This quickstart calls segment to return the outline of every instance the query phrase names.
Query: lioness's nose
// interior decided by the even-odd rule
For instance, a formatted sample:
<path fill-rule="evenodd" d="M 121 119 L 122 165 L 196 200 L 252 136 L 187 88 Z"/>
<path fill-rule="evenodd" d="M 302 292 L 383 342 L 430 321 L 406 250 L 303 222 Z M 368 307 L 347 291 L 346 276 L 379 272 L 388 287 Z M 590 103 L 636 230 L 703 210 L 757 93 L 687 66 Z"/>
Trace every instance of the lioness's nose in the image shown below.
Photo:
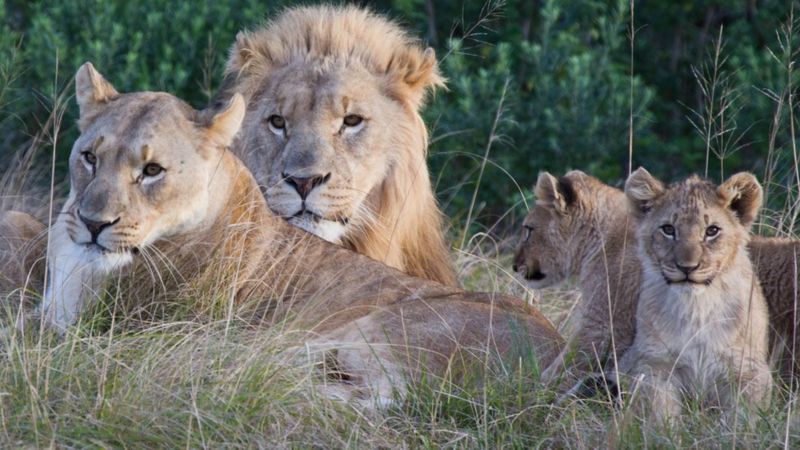
<path fill-rule="evenodd" d="M 97 221 L 89 219 L 82 215 L 83 214 L 78 213 L 79 218 L 83 222 L 87 229 L 90 233 L 92 238 L 92 242 L 96 242 L 97 238 L 102 231 L 106 228 L 111 226 L 117 223 L 120 219 L 119 217 L 112 221 Z"/>
<path fill-rule="evenodd" d="M 293 186 L 304 201 L 314 188 L 325 183 L 330 179 L 331 174 L 330 172 L 324 175 L 314 175 L 307 177 L 296 177 L 283 173 L 284 180 L 290 185 Z"/>

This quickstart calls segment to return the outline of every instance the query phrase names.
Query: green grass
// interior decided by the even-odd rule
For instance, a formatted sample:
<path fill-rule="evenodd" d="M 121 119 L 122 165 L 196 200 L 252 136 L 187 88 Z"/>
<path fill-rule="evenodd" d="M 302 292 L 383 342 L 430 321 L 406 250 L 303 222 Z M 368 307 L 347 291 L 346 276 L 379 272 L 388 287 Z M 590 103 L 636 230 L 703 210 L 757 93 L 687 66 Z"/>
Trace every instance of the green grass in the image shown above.
<path fill-rule="evenodd" d="M 657 429 L 625 405 L 621 409 L 602 398 L 556 402 L 556 395 L 540 386 L 535 360 L 507 361 L 504 374 L 480 378 L 481 368 L 476 368 L 475 375 L 457 383 L 427 374 L 414 383 L 404 402 L 378 413 L 327 398 L 319 388 L 326 380 L 320 378 L 318 368 L 287 356 L 299 343 L 279 326 L 260 329 L 236 320 L 231 323 L 216 314 L 203 318 L 191 313 L 191 306 L 206 299 L 184 298 L 185 308 L 171 309 L 165 316 L 144 320 L 116 309 L 113 292 L 84 315 L 79 324 L 62 337 L 47 332 L 18 334 L 10 317 L 0 343 L 0 447 L 32 446 L 37 447 L 213 448 L 268 447 L 501 448 L 696 447 L 701 448 L 760 447 L 795 447 L 800 444 L 800 424 L 795 413 L 797 396 L 779 388 L 768 411 L 749 411 L 753 424 L 726 425 L 716 413 L 688 405 L 683 423 L 673 429 Z M 459 257 L 464 283 L 488 290 L 522 293 L 518 283 L 503 271 L 506 257 Z M 540 308 L 566 332 L 564 320 L 576 298 L 573 289 L 545 291 L 536 296 Z"/>

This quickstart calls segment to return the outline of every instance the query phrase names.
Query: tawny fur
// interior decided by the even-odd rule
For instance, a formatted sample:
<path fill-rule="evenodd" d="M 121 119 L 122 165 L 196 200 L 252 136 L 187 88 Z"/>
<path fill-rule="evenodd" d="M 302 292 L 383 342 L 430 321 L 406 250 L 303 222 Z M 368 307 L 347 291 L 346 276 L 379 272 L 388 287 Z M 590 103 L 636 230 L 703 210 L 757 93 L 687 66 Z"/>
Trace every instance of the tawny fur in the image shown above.
<path fill-rule="evenodd" d="M 603 366 L 614 368 L 619 358 L 632 343 L 635 332 L 635 310 L 640 280 L 640 266 L 637 254 L 632 220 L 625 214 L 627 202 L 623 193 L 580 171 L 573 171 L 558 179 L 547 173 L 541 173 L 535 189 L 536 203 L 523 222 L 523 234 L 514 261 L 514 269 L 529 286 L 536 289 L 555 285 L 570 277 L 577 277 L 581 293 L 573 335 L 569 337 L 568 344 L 553 364 L 544 371 L 543 378 L 548 381 L 560 380 L 561 390 L 571 387 L 585 372 L 602 370 Z"/>
<path fill-rule="evenodd" d="M 223 105 L 235 91 L 243 94 L 248 106 L 242 132 L 233 148 L 261 185 L 270 208 L 299 227 L 407 273 L 451 285 L 457 284 L 442 230 L 442 216 L 435 199 L 426 162 L 428 134 L 419 112 L 429 91 L 444 84 L 432 49 L 424 50 L 415 39 L 390 20 L 357 7 L 315 6 L 289 9 L 258 30 L 240 33 L 231 49 L 223 85 L 214 102 Z M 287 176 L 326 177 L 326 182 L 315 188 L 304 202 L 287 181 Z M 350 114 L 364 118 L 359 127 L 346 127 L 342 120 Z M 272 129 L 269 118 L 280 115 L 286 125 L 283 129 Z"/>
<path fill-rule="evenodd" d="M 692 398 L 707 406 L 721 407 L 726 414 L 735 412 L 739 401 L 755 407 L 763 407 L 770 402 L 772 379 L 767 362 L 768 332 L 767 306 L 747 253 L 749 229 L 762 203 L 761 187 L 751 174 L 737 174 L 718 187 L 695 176 L 666 188 L 641 167 L 628 178 L 625 189 L 632 213 L 637 219 L 636 236 L 642 268 L 642 284 L 637 307 L 636 335 L 633 343 L 620 360 L 619 371 L 634 379 L 646 414 L 662 425 L 679 418 L 684 398 Z"/>
<path fill-rule="evenodd" d="M 142 302 L 162 298 L 172 299 L 203 293 L 197 297 L 220 300 L 233 316 L 255 325 L 279 326 L 296 333 L 297 342 L 348 379 L 342 389 L 374 397 L 384 404 L 405 391 L 406 377 L 421 369 L 438 376 L 455 376 L 465 370 L 491 362 L 514 362 L 532 350 L 542 365 L 548 365 L 560 349 L 560 338 L 548 321 L 536 310 L 519 300 L 498 294 L 471 293 L 407 275 L 366 257 L 326 242 L 291 225 L 270 212 L 251 173 L 225 146 L 230 139 L 239 108 L 244 109 L 240 96 L 209 120 L 169 94 L 157 93 L 120 94 L 92 105 L 99 112 L 84 123 L 70 159 L 72 191 L 59 219 L 67 232 L 55 234 L 52 273 L 59 273 L 59 253 L 75 258 L 63 248 L 77 245 L 102 259 L 116 255 L 114 261 L 95 264 L 89 277 L 80 272 L 79 302 L 48 292 L 42 311 L 47 322 L 62 328 L 71 324 L 110 278 L 123 287 L 127 297 Z M 94 245 L 85 244 L 86 230 L 76 217 L 78 213 L 119 220 L 101 232 L 96 241 L 110 250 L 101 254 Z M 163 177 L 144 185 L 137 178 L 145 164 L 156 162 L 167 169 Z M 88 169 L 82 159 L 87 151 L 93 152 L 98 164 Z M 78 73 L 79 81 L 95 70 L 86 64 Z M 58 313 L 65 303 L 76 305 L 76 310 Z M 70 278 L 64 277 L 61 287 L 71 293 Z M 190 170 L 191 179 L 182 179 L 181 170 Z"/>
<path fill-rule="evenodd" d="M 13 211 L 0 212 L 0 298 L 4 298 L 15 290 L 41 290 L 44 273 L 44 259 L 46 248 L 46 227 L 34 217 L 24 213 Z"/>
<path fill-rule="evenodd" d="M 795 239 L 753 236 L 749 245 L 750 256 L 767 300 L 770 318 L 770 347 L 775 353 L 780 372 L 785 381 L 794 387 L 798 386 L 797 377 L 800 373 L 800 335 L 798 335 L 798 323 L 800 323 L 800 275 L 800 241 Z"/>

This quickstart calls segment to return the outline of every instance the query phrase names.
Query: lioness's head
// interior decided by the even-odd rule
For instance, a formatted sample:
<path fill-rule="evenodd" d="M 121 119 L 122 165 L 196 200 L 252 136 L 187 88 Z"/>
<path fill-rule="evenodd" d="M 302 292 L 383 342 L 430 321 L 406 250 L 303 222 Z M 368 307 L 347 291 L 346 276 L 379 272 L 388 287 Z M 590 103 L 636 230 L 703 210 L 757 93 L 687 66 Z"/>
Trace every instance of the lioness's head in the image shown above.
<path fill-rule="evenodd" d="M 575 274 L 576 269 L 580 264 L 579 258 L 587 244 L 586 237 L 591 233 L 599 214 L 608 209 L 605 205 L 609 202 L 624 202 L 623 194 L 585 173 L 575 170 L 558 179 L 546 171 L 540 174 L 534 189 L 536 203 L 524 219 L 522 235 L 514 261 L 513 270 L 533 288 L 542 288 L 554 285 Z"/>
<path fill-rule="evenodd" d="M 762 189 L 755 177 L 748 173 L 737 173 L 719 186 L 695 176 L 666 187 L 642 167 L 631 174 L 626 183 L 625 188 L 632 214 L 637 218 L 637 235 L 640 256 L 644 264 L 659 272 L 667 284 L 709 285 L 719 274 L 731 268 L 738 253 L 744 251 L 749 238 L 749 229 L 756 217 L 762 202 Z"/>
<path fill-rule="evenodd" d="M 159 239 L 196 230 L 214 217 L 221 205 L 214 198 L 215 192 L 225 192 L 232 182 L 220 167 L 221 156 L 239 129 L 244 113 L 244 102 L 240 95 L 235 95 L 225 110 L 208 119 L 185 103 L 170 94 L 149 92 L 121 94 L 95 70 L 91 63 L 85 63 L 76 74 L 76 95 L 80 110 L 80 137 L 75 141 L 69 160 L 71 186 L 70 195 L 63 212 L 69 238 L 75 243 L 105 254 L 128 254 Z"/>
<path fill-rule="evenodd" d="M 333 242 L 339 242 L 349 230 L 350 238 L 374 227 L 386 226 L 400 240 L 404 230 L 395 227 L 398 211 L 406 202 L 405 213 L 414 215 L 423 202 L 414 191 L 421 189 L 424 195 L 431 196 L 425 158 L 427 142 L 426 131 L 418 112 L 427 90 L 442 83 L 433 49 L 424 50 L 399 27 L 386 19 L 355 7 L 318 6 L 290 9 L 258 31 L 239 34 L 232 48 L 221 98 L 230 87 L 244 94 L 248 107 L 238 152 L 263 189 L 270 208 L 294 224 Z M 437 211 L 431 197 L 430 207 Z"/>

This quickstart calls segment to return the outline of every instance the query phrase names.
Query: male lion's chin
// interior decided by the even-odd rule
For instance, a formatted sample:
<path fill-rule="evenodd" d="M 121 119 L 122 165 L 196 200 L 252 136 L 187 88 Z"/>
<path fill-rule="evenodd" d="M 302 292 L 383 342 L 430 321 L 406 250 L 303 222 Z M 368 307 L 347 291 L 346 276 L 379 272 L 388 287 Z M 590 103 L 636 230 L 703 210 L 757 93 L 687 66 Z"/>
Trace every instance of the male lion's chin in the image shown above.
<path fill-rule="evenodd" d="M 320 218 L 317 216 L 312 216 L 305 214 L 301 216 L 296 216 L 289 219 L 289 223 L 334 244 L 340 244 L 342 236 L 345 234 L 346 226 L 340 222 Z"/>
<path fill-rule="evenodd" d="M 666 283 L 671 286 L 685 286 L 690 288 L 693 287 L 703 287 L 708 286 L 712 284 L 714 280 L 714 276 L 710 276 L 705 278 L 693 278 L 689 276 L 681 278 L 671 277 L 664 274 L 663 276 Z"/>

